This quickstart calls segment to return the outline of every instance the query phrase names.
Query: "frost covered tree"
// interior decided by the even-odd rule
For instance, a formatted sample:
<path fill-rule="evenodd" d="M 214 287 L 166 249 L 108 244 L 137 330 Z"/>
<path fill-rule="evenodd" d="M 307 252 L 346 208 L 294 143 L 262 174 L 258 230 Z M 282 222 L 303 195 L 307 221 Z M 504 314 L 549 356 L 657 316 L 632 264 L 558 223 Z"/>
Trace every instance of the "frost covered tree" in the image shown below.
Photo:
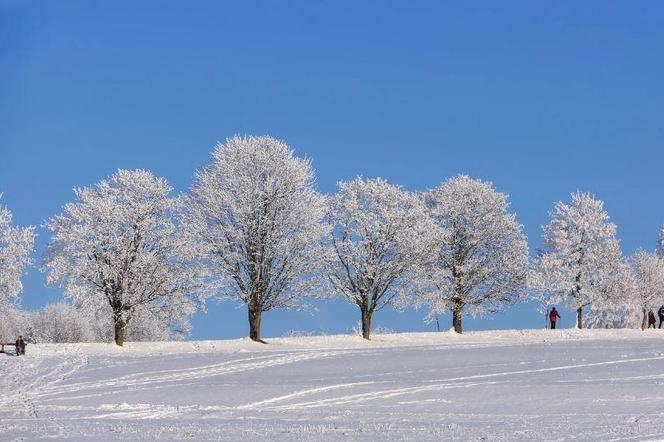
<path fill-rule="evenodd" d="M 655 310 L 664 303 L 664 261 L 654 254 L 648 253 L 642 250 L 638 250 L 629 260 L 630 267 L 633 274 L 634 285 L 633 289 L 629 293 L 629 298 L 642 314 L 641 321 L 641 328 L 645 329 L 647 325 L 647 315 L 651 308 Z"/>
<path fill-rule="evenodd" d="M 607 275 L 603 285 L 602 295 L 589 305 L 584 313 L 583 326 L 587 328 L 635 328 L 640 326 L 641 320 L 641 308 L 637 301 L 638 282 L 636 278 L 636 274 L 629 262 L 621 261 L 611 273 Z"/>
<path fill-rule="evenodd" d="M 46 225 L 52 234 L 43 268 L 47 273 L 47 284 L 62 287 L 67 298 L 78 306 L 106 304 L 113 323 L 115 343 L 121 346 L 125 342 L 127 328 L 139 311 L 170 312 L 176 311 L 181 315 L 190 315 L 201 301 L 197 288 L 199 274 L 187 261 L 192 255 L 192 248 L 178 231 L 172 218 L 175 202 L 169 195 L 171 190 L 165 179 L 155 177 L 151 172 L 143 170 L 118 170 L 114 175 L 94 186 L 75 189 L 76 201 L 65 205 L 63 213 L 49 220 Z"/>
<path fill-rule="evenodd" d="M 529 266 L 527 242 L 515 214 L 508 212 L 508 200 L 506 195 L 496 191 L 491 183 L 461 175 L 450 179 L 424 194 L 424 200 L 430 215 L 444 233 L 440 238 L 437 248 L 432 251 L 434 258 L 430 273 L 432 289 L 425 298 L 431 309 L 430 315 L 436 315 L 448 311 L 452 313 L 454 331 L 462 333 L 462 317 L 465 309 L 474 315 L 497 311 L 504 305 L 523 299 L 526 293 Z"/>
<path fill-rule="evenodd" d="M 361 312 L 362 336 L 366 339 L 370 338 L 372 315 L 389 304 L 403 305 L 407 302 L 407 295 L 415 295 L 415 283 L 424 277 L 424 268 L 438 231 L 427 215 L 424 207 L 418 197 L 380 179 L 366 179 L 358 178 L 352 181 L 338 183 L 338 193 L 329 199 L 328 220 L 332 226 L 331 247 L 326 264 L 326 273 L 333 289 L 351 303 L 357 305 Z"/>
<path fill-rule="evenodd" d="M 25 334 L 37 343 L 47 342 L 58 343 L 94 342 L 95 338 L 90 319 L 80 310 L 69 304 L 61 302 L 44 306 L 40 311 L 27 313 L 27 330 Z"/>
<path fill-rule="evenodd" d="M 664 259 L 664 224 L 660 226 L 660 231 L 657 250 L 657 253 L 660 258 Z"/>
<path fill-rule="evenodd" d="M 0 311 L 6 319 L 8 313 L 16 303 L 22 290 L 22 284 L 21 280 L 26 267 L 31 263 L 30 255 L 33 248 L 35 235 L 33 227 L 20 227 L 12 225 L 12 214 L 8 208 L 0 205 Z"/>
<path fill-rule="evenodd" d="M 249 335 L 252 340 L 262 342 L 260 332 L 262 314 L 273 309 L 297 308 L 302 297 L 311 294 L 318 281 L 322 251 L 321 242 L 328 229 L 322 222 L 325 211 L 325 198 L 314 190 L 314 174 L 309 160 L 296 157 L 291 149 L 284 143 L 268 136 L 246 137 L 235 136 L 216 146 L 209 165 L 196 173 L 194 183 L 184 202 L 183 228 L 196 246 L 200 260 L 216 278 L 222 299 L 238 300 L 247 306 L 249 325 Z"/>
<path fill-rule="evenodd" d="M 537 266 L 541 288 L 551 294 L 550 303 L 565 301 L 577 312 L 577 328 L 583 328 L 583 309 L 596 302 L 603 303 L 611 294 L 615 280 L 612 276 L 619 271 L 621 262 L 621 253 L 616 234 L 616 226 L 611 222 L 604 208 L 603 202 L 586 193 L 578 192 L 572 194 L 570 203 L 557 202 L 550 214 L 551 221 L 543 227 L 543 237 L 545 248 L 539 256 Z"/>

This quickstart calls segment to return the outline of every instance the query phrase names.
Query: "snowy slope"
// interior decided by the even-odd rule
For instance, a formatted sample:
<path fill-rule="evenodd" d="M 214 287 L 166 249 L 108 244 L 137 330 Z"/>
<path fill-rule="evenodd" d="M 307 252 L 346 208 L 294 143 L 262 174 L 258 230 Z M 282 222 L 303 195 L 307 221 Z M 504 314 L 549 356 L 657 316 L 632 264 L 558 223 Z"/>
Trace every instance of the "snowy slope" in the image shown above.
<path fill-rule="evenodd" d="M 32 345 L 24 358 L 0 355 L 0 440 L 33 440 L 43 438 L 83 440 L 293 440 L 304 441 L 337 440 L 664 440 L 664 331 L 622 331 L 533 330 L 466 333 L 462 336 L 451 333 L 377 335 L 371 343 L 352 336 L 281 338 L 264 345 L 245 340 L 155 343 L 130 343 L 121 349 L 109 344 Z"/>

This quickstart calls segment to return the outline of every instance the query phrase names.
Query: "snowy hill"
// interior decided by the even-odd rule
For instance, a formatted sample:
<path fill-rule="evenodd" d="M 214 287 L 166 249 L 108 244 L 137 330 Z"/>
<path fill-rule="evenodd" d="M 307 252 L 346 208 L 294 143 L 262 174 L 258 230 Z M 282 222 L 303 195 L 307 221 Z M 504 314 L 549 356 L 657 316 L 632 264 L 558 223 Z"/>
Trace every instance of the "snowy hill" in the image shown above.
<path fill-rule="evenodd" d="M 354 336 L 327 336 L 271 339 L 268 346 L 245 340 L 149 343 L 129 343 L 123 348 L 108 344 L 31 345 L 25 358 L 0 355 L 0 440 L 51 438 L 81 440 L 338 440 L 664 440 L 664 331 L 548 330 L 470 332 L 466 334 L 420 333 L 377 335 L 370 343 Z"/>

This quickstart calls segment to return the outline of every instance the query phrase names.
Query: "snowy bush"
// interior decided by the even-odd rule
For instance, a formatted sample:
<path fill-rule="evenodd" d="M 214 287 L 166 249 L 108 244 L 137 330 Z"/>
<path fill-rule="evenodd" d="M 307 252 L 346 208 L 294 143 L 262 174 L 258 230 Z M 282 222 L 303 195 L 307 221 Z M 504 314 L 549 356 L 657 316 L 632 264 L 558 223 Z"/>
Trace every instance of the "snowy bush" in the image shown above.
<path fill-rule="evenodd" d="M 26 329 L 24 334 L 36 342 L 64 343 L 87 342 L 94 341 L 96 337 L 93 332 L 90 321 L 82 312 L 69 304 L 63 303 L 57 303 L 45 306 L 42 310 L 27 314 Z"/>
<path fill-rule="evenodd" d="M 126 327 L 126 341 L 134 342 L 143 341 L 155 341 L 178 340 L 184 339 L 190 333 L 189 315 L 186 314 L 180 317 L 169 315 L 168 311 L 151 309 L 137 309 L 134 313 L 132 321 Z M 111 311 L 109 306 L 102 303 L 97 305 L 87 305 L 81 309 L 82 314 L 89 319 L 92 332 L 95 341 L 104 342 L 114 341 L 114 325 Z"/>
<path fill-rule="evenodd" d="M 10 305 L 0 310 L 0 342 L 14 342 L 18 335 L 28 335 L 25 333 L 27 320 L 26 319 L 26 314 L 14 305 Z"/>
<path fill-rule="evenodd" d="M 288 330 L 282 334 L 282 337 L 290 338 L 299 337 L 325 336 L 327 334 L 323 332 L 319 332 L 308 330 Z"/>

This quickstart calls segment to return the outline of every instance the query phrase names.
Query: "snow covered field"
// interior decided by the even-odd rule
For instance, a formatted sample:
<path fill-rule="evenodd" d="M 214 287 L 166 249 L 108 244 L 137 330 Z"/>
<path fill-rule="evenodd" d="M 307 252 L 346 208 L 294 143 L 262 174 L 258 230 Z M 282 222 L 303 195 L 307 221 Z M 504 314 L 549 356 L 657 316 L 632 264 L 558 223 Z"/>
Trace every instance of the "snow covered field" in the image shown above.
<path fill-rule="evenodd" d="M 664 331 L 532 330 L 479 332 L 463 334 L 441 333 L 378 335 L 370 343 L 353 336 L 306 337 L 272 339 L 267 346 L 245 340 L 153 343 L 128 343 L 123 350 L 107 344 L 31 345 L 25 358 L 0 355 L 0 440 L 33 440 L 43 438 L 83 440 L 289 440 L 308 441 L 331 440 L 631 440 L 664 440 Z"/>

